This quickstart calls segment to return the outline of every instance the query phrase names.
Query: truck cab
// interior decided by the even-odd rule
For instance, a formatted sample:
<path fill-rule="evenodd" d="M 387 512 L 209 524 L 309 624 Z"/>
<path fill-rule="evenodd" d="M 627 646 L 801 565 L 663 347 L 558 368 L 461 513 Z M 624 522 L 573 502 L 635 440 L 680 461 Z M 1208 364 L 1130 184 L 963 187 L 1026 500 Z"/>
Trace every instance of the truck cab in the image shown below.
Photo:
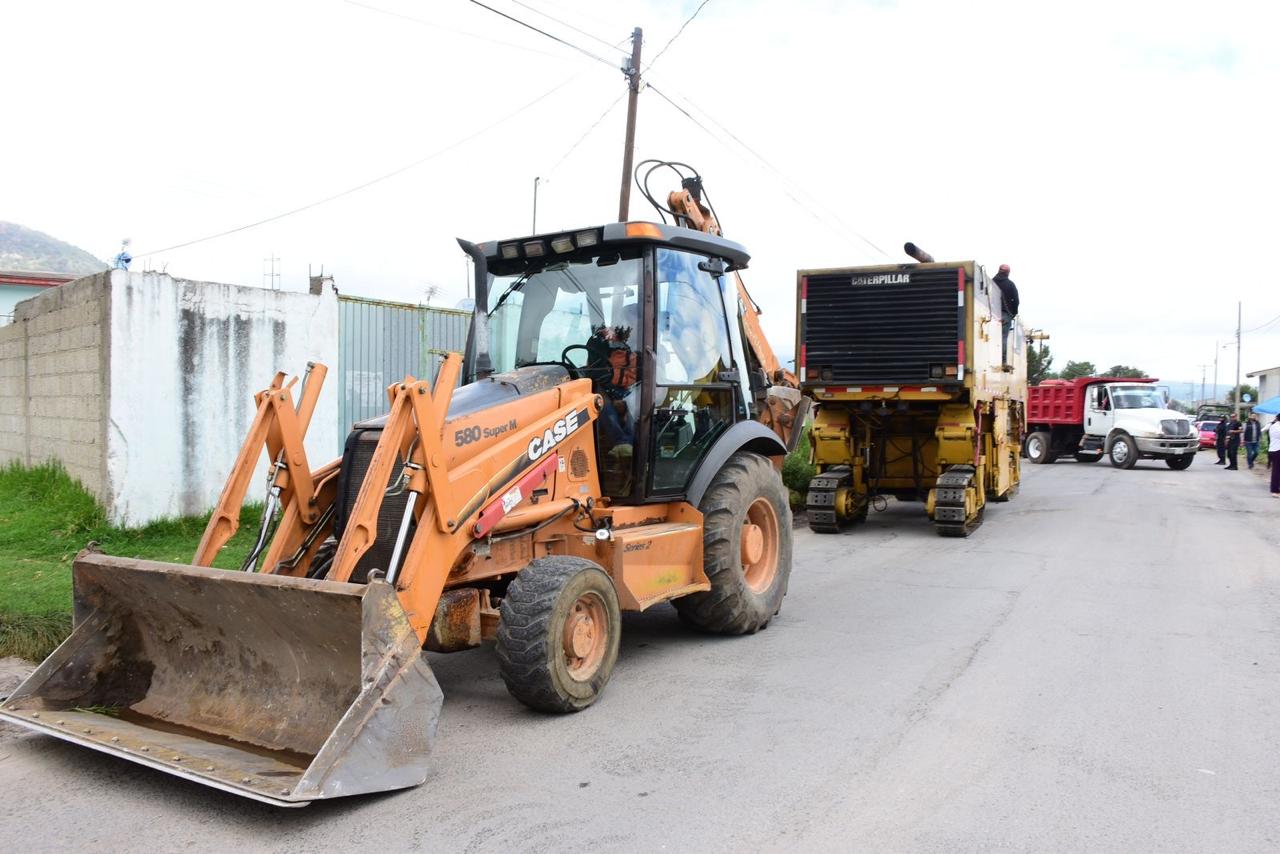
<path fill-rule="evenodd" d="M 1140 459 L 1164 460 L 1169 467 L 1179 471 L 1190 466 L 1199 447 L 1198 433 L 1188 416 L 1168 408 L 1167 397 L 1155 378 L 1084 377 L 1070 380 L 1049 380 L 1029 389 L 1027 456 L 1033 464 L 1053 462 L 1059 455 L 1072 454 L 1078 462 L 1096 462 L 1106 456 L 1116 468 L 1129 469 Z"/>
<path fill-rule="evenodd" d="M 1198 435 L 1186 414 L 1169 409 L 1163 390 L 1150 383 L 1115 382 L 1089 385 L 1084 430 L 1086 443 L 1109 455 L 1114 466 L 1128 469 L 1138 458 L 1171 460 L 1171 467 L 1178 467 L 1173 463 L 1189 465 L 1199 445 Z"/>

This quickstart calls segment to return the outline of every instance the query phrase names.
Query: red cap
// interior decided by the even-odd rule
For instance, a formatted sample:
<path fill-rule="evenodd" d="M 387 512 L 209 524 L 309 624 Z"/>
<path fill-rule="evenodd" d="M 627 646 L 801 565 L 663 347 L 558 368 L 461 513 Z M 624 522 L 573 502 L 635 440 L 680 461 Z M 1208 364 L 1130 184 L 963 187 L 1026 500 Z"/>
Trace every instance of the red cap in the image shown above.
<path fill-rule="evenodd" d="M 999 268 L 999 272 L 1006 273 L 1006 274 L 1010 272 L 1010 268 L 1008 264 L 1002 264 Z"/>

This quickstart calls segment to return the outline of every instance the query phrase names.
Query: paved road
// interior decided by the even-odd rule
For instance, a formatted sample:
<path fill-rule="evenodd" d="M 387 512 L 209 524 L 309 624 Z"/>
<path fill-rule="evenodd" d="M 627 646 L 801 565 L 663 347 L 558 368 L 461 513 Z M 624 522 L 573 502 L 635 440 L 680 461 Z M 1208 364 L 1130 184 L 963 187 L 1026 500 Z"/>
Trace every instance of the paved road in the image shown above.
<path fill-rule="evenodd" d="M 29 736 L 0 743 L 0 835 L 27 850 L 297 850 L 360 846 L 386 851 L 888 850 L 1280 851 L 1280 535 L 1280 505 L 1249 472 L 1223 473 L 1204 454 L 1187 473 L 1145 462 L 1131 472 L 1068 462 L 1031 469 L 1018 499 L 990 509 L 986 525 L 967 542 L 936 538 L 915 505 L 895 504 L 852 534 L 825 538 L 797 531 L 795 573 L 782 614 L 766 632 L 745 639 L 704 638 L 685 632 L 668 608 L 627 619 L 621 661 L 604 699 L 584 714 L 558 718 L 527 713 L 506 695 L 489 649 L 438 658 L 435 666 L 447 698 L 433 777 L 419 790 L 286 811 L 261 806 L 48 739 Z"/>

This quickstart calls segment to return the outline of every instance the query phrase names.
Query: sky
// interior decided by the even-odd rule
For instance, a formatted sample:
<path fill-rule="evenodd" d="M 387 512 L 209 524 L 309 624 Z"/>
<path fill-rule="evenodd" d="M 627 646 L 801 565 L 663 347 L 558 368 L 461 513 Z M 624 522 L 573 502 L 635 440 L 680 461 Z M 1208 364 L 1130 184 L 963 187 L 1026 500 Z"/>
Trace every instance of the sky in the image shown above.
<path fill-rule="evenodd" d="M 643 28 L 647 87 L 639 99 L 636 157 L 685 161 L 702 173 L 726 234 L 753 253 L 747 280 L 776 351 L 794 351 L 794 288 L 797 269 L 906 261 L 900 246 L 910 239 L 940 259 L 1011 265 L 1027 326 L 1047 331 L 1058 369 L 1069 359 L 1136 366 L 1168 380 L 1193 381 L 1235 379 L 1237 302 L 1243 303 L 1242 372 L 1280 365 L 1280 277 L 1265 259 L 1280 227 L 1280 110 L 1279 4 L 1264 2 L 951 2 L 932 0 L 845 2 L 711 0 L 672 42 L 701 1 L 485 0 L 491 6 L 581 48 L 576 50 L 465 0 L 322 0 L 201 3 L 48 1 L 3 6 L 6 131 L 0 149 L 0 219 L 22 223 L 109 259 L 128 236 L 137 269 L 161 269 L 184 278 L 261 285 L 274 257 L 281 287 L 300 291 L 321 266 L 347 294 L 453 306 L 468 294 L 467 266 L 454 237 L 479 241 L 530 234 L 537 177 L 539 232 L 616 220 L 625 112 L 621 66 L 633 27 Z M 657 218 L 633 191 L 630 219 Z"/>

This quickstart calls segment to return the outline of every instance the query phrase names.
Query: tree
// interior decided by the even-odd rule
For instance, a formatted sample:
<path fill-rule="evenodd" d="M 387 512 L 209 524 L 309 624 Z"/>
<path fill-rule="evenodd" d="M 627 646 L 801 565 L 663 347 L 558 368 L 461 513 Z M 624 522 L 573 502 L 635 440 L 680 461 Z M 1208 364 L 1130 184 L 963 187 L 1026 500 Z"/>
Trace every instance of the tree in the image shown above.
<path fill-rule="evenodd" d="M 1089 376 L 1097 375 L 1096 367 L 1093 362 L 1083 361 L 1068 361 L 1065 368 L 1059 374 L 1060 379 L 1072 379 Z"/>
<path fill-rule="evenodd" d="M 1114 365 L 1102 375 L 1111 377 L 1132 378 L 1145 378 L 1149 375 L 1141 370 L 1136 368 L 1123 365 Z"/>
<path fill-rule="evenodd" d="M 1051 369 L 1053 357 L 1048 346 L 1037 347 L 1033 345 L 1028 347 L 1027 360 L 1028 383 L 1035 386 L 1046 379 L 1055 378 Z"/>
<path fill-rule="evenodd" d="M 1195 410 L 1190 404 L 1184 401 L 1176 399 L 1170 401 L 1168 408 L 1186 414 L 1194 414 Z"/>
<path fill-rule="evenodd" d="M 1250 402 L 1258 402 L 1258 393 L 1256 388 L 1247 384 L 1243 384 L 1239 387 L 1242 395 L 1249 395 Z M 1233 387 L 1226 392 L 1225 399 L 1227 403 L 1234 404 L 1236 400 L 1235 395 L 1236 389 Z"/>

